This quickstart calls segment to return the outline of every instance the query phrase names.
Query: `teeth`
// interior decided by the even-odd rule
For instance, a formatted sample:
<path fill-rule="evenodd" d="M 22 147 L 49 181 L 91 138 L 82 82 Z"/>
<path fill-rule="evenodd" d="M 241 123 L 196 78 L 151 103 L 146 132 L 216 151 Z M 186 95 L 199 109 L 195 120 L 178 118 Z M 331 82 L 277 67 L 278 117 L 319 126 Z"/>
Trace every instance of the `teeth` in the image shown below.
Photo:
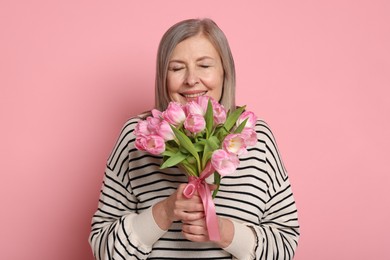
<path fill-rule="evenodd" d="M 183 94 L 183 96 L 185 96 L 187 98 L 195 98 L 203 95 L 207 92 L 200 92 L 202 93 L 192 94 Z"/>

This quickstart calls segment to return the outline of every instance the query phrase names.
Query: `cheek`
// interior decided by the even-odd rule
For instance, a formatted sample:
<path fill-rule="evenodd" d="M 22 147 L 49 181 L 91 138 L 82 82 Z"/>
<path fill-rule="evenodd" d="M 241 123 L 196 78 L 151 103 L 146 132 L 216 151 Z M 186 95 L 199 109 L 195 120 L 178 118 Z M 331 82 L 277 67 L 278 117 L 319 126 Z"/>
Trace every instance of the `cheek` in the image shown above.
<path fill-rule="evenodd" d="M 222 96 L 223 89 L 224 77 L 223 73 L 219 75 L 216 81 L 216 85 L 217 87 L 216 91 L 218 96 L 217 100 L 220 100 Z"/>
<path fill-rule="evenodd" d="M 213 75 L 213 77 L 212 77 L 210 82 L 212 85 L 214 90 L 217 91 L 222 91 L 224 78 L 223 79 L 223 74 L 218 73 L 218 74 Z"/>
<path fill-rule="evenodd" d="M 211 82 L 210 80 L 210 91 L 211 89 L 210 95 L 215 99 L 219 101 L 222 95 L 223 83 L 223 78 L 219 77 L 215 77 Z"/>
<path fill-rule="evenodd" d="M 167 89 L 169 93 L 176 91 L 177 91 L 178 87 L 178 82 L 177 78 L 170 76 L 168 76 L 167 79 Z"/>
<path fill-rule="evenodd" d="M 202 75 L 200 75 L 200 79 L 208 85 L 213 88 L 217 88 L 216 87 L 221 85 L 221 82 L 223 82 L 223 75 L 218 71 L 215 70 L 206 72 Z"/>

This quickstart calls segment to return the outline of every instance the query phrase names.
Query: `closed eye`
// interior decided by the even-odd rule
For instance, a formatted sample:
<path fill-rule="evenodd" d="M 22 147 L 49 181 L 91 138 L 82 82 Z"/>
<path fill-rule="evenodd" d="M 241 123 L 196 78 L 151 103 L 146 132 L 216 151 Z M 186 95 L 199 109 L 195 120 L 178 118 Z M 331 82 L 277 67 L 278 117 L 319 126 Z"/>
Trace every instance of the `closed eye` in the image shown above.
<path fill-rule="evenodd" d="M 185 68 L 181 67 L 172 67 L 174 68 L 169 68 L 170 71 L 176 72 L 181 70 Z"/>

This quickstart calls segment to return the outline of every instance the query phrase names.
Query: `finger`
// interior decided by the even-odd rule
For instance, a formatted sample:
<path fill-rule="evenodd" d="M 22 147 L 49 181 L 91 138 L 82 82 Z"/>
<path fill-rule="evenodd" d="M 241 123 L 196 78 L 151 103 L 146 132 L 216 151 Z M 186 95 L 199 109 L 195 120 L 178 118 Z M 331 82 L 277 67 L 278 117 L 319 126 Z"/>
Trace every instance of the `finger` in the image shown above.
<path fill-rule="evenodd" d="M 199 220 L 205 217 L 204 213 L 203 211 L 193 212 L 185 212 L 181 211 L 180 213 L 179 211 L 177 215 L 179 219 L 181 219 L 182 222 L 190 222 Z"/>
<path fill-rule="evenodd" d="M 195 225 L 191 225 L 183 224 L 182 229 L 183 236 L 187 239 L 194 242 L 205 242 L 209 240 L 207 229 L 203 228 L 205 227 Z"/>
<path fill-rule="evenodd" d="M 182 232 L 183 236 L 188 240 L 194 242 L 208 242 L 209 240 L 208 236 L 200 235 L 189 234 L 184 232 Z"/>
<path fill-rule="evenodd" d="M 210 190 L 212 191 L 217 189 L 219 187 L 215 184 L 208 184 Z"/>
<path fill-rule="evenodd" d="M 176 200 L 175 203 L 175 209 L 176 209 L 188 212 L 197 212 L 204 211 L 204 208 L 202 203 L 194 201 L 182 200 Z"/>
<path fill-rule="evenodd" d="M 184 196 L 183 192 L 187 184 L 180 184 L 177 189 L 175 193 L 176 193 L 176 199 L 179 200 L 184 200 L 197 202 L 201 202 L 201 198 L 196 190 L 195 192 L 191 198 L 188 198 Z"/>
<path fill-rule="evenodd" d="M 180 183 L 177 189 L 177 192 L 181 194 L 183 193 L 183 191 L 187 185 L 188 184 L 183 183 L 181 185 Z"/>
<path fill-rule="evenodd" d="M 183 224 L 182 227 L 182 231 L 185 233 L 195 235 L 203 235 L 203 236 L 207 235 L 207 229 L 203 226 L 187 224 Z"/>
<path fill-rule="evenodd" d="M 203 218 L 199 219 L 190 221 L 182 221 L 183 224 L 190 225 L 194 225 L 206 227 L 206 225 L 205 218 Z"/>

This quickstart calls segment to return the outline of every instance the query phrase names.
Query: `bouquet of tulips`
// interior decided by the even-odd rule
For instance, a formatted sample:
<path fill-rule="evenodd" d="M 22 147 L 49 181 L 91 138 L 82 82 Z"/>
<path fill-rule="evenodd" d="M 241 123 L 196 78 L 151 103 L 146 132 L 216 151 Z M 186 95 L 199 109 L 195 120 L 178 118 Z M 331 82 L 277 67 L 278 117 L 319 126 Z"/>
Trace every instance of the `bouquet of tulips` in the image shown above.
<path fill-rule="evenodd" d="M 257 137 L 254 127 L 256 123 L 256 117 L 253 112 L 245 111 L 245 106 L 239 107 L 232 112 L 228 111 L 220 104 L 210 97 L 202 96 L 183 105 L 176 102 L 170 102 L 165 111 L 152 110 L 152 115 L 143 120 L 139 121 L 134 130 L 136 137 L 135 145 L 137 149 L 156 155 L 163 155 L 162 169 L 176 165 L 184 169 L 189 177 L 189 183 L 183 192 L 186 197 L 191 197 L 195 191 L 199 192 L 205 207 L 205 215 L 215 215 L 215 210 L 211 198 L 211 193 L 205 179 L 214 173 L 214 183 L 217 187 L 212 195 L 213 199 L 218 191 L 221 177 L 234 173 L 239 164 L 238 156 L 247 152 L 247 147 L 255 145 L 257 141 Z M 210 222 L 208 226 L 210 239 L 215 240 L 219 239 L 218 224 Z M 211 225 L 215 230 L 210 233 Z"/>

